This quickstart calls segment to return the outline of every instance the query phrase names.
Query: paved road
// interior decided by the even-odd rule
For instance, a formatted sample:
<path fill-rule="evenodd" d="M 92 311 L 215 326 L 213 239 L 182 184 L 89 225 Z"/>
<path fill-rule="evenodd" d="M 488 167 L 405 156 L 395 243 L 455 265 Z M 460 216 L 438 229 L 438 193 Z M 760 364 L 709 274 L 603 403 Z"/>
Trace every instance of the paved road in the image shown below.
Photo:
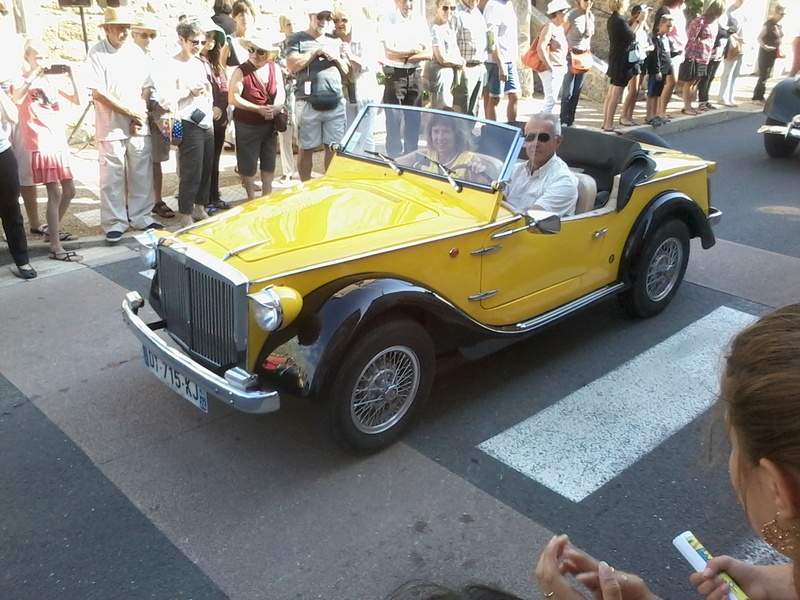
<path fill-rule="evenodd" d="M 299 401 L 270 416 L 248 417 L 214 405 L 207 416 L 173 395 L 144 371 L 137 342 L 121 327 L 118 308 L 124 289 L 147 287 L 132 252 L 124 248 L 94 255 L 91 268 L 73 265 L 28 284 L 0 277 L 0 318 L 4 324 L 0 353 L 0 499 L 4 508 L 0 529 L 0 597 L 18 599 L 67 598 L 321 598 L 339 600 L 380 598 L 407 578 L 424 577 L 456 585 L 474 579 L 496 583 L 527 598 L 538 597 L 529 576 L 532 558 L 554 532 L 567 531 L 578 543 L 617 566 L 642 573 L 664 598 L 690 598 L 687 567 L 670 546 L 671 537 L 690 527 L 712 551 L 763 559 L 770 554 L 749 532 L 727 482 L 725 453 L 707 435 L 721 348 L 732 333 L 768 309 L 800 297 L 792 285 L 800 285 L 797 198 L 766 195 L 796 183 L 797 161 L 767 163 L 756 139 L 743 143 L 759 120 L 752 118 L 668 136 L 674 146 L 722 161 L 713 185 L 716 204 L 726 212 L 717 249 L 693 255 L 688 281 L 666 314 L 643 323 L 626 320 L 611 301 L 530 340 L 472 364 L 451 364 L 437 376 L 431 406 L 406 441 L 373 458 L 355 459 L 341 454 L 319 436 L 314 406 Z M 785 211 L 758 210 L 779 204 Z"/>

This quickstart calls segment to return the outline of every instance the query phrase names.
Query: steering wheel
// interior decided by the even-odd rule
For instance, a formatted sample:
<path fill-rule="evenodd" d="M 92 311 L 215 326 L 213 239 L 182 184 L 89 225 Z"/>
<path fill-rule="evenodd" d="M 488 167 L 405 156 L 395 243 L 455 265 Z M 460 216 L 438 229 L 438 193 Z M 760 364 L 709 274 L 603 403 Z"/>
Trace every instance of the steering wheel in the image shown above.
<path fill-rule="evenodd" d="M 460 164 L 454 165 L 448 168 L 453 172 L 463 168 L 466 172 L 470 171 L 471 164 L 462 163 Z M 492 177 L 487 173 L 488 168 L 482 172 L 476 173 L 479 176 L 485 179 L 488 183 L 492 183 L 494 181 Z"/>

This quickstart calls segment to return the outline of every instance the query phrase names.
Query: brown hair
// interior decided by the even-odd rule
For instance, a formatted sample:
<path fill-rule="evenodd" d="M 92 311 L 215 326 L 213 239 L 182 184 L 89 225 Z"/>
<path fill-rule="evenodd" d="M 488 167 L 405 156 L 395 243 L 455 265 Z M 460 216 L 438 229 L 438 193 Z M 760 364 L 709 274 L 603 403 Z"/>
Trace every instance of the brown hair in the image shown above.
<path fill-rule="evenodd" d="M 725 11 L 725 7 L 724 3 L 719 0 L 713 0 L 708 6 L 703 13 L 703 17 L 705 18 L 707 22 L 715 20 L 719 18 Z"/>
<path fill-rule="evenodd" d="M 800 475 L 800 304 L 793 304 L 770 313 L 737 335 L 731 345 L 726 364 L 721 397 L 727 408 L 728 426 L 736 432 L 741 467 L 754 465 L 763 457 Z"/>

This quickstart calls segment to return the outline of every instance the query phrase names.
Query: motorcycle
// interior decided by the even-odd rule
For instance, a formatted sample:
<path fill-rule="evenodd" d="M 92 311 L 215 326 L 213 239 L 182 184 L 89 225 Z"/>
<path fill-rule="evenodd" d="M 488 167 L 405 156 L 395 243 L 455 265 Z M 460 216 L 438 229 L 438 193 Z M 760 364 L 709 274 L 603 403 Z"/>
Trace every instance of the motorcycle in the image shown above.
<path fill-rule="evenodd" d="M 758 129 L 758 133 L 764 135 L 764 145 L 766 153 L 773 158 L 787 158 L 793 153 L 800 143 L 800 73 L 798 75 L 784 79 L 774 87 L 765 104 L 763 112 L 766 116 L 766 124 Z"/>

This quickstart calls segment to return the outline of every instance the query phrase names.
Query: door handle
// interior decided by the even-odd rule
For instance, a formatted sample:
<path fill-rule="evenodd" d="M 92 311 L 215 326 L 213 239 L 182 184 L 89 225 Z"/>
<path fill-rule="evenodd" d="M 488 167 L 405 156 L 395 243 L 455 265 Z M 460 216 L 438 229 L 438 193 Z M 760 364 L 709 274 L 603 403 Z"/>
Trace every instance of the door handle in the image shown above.
<path fill-rule="evenodd" d="M 607 234 L 608 230 L 609 229 L 605 228 L 602 229 L 594 232 L 593 236 L 596 240 L 597 239 Z"/>

